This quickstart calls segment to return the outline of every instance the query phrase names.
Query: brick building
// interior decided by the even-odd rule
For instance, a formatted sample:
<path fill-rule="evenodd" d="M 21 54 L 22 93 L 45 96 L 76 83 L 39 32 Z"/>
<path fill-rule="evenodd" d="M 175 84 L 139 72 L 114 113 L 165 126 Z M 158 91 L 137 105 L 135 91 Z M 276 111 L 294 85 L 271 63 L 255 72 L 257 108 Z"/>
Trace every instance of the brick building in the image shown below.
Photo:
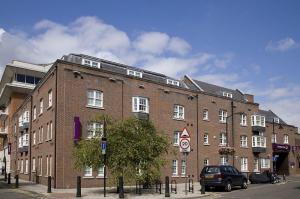
<path fill-rule="evenodd" d="M 187 76 L 179 80 L 157 73 L 84 55 L 70 54 L 56 61 L 12 116 L 11 129 L 12 136 L 10 140 L 11 148 L 11 172 L 20 174 L 21 178 L 46 184 L 48 175 L 53 177 L 53 186 L 57 188 L 68 188 L 75 187 L 77 174 L 83 176 L 82 187 L 98 186 L 102 183 L 103 173 L 103 168 L 85 168 L 82 172 L 76 171 L 73 167 L 72 151 L 74 146 L 74 118 L 79 118 L 82 127 L 81 138 L 88 138 L 96 134 L 96 128 L 102 128 L 102 124 L 89 122 L 97 114 L 107 114 L 117 119 L 121 119 L 133 116 L 145 118 L 149 118 L 157 128 L 167 134 L 170 140 L 170 149 L 178 150 L 177 154 L 168 154 L 167 163 L 161 172 L 180 182 L 184 181 L 185 173 L 192 176 L 197 180 L 199 173 L 204 165 L 213 164 L 232 164 L 243 172 L 259 172 L 273 169 L 273 159 L 276 171 L 287 174 L 293 174 L 297 171 L 296 155 L 290 150 L 291 146 L 295 146 L 295 135 L 299 130 L 295 127 L 287 124 L 271 111 L 260 110 L 252 95 L 245 94 L 240 91 L 221 87 L 195 80 Z M 187 163 L 179 152 L 178 144 L 180 133 L 186 127 L 191 136 L 191 145 L 192 151 L 188 156 Z"/>

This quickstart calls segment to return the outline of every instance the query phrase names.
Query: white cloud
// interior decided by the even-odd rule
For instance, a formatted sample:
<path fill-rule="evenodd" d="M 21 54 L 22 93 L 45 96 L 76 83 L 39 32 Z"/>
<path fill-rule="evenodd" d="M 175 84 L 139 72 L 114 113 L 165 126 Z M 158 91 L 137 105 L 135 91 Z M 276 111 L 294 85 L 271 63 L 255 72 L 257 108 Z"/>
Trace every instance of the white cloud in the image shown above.
<path fill-rule="evenodd" d="M 285 38 L 281 40 L 275 42 L 271 41 L 267 44 L 266 49 L 268 51 L 278 51 L 283 52 L 293 48 L 297 47 L 298 45 L 295 40 L 289 37 L 288 37 L 286 38 Z"/>
<path fill-rule="evenodd" d="M 188 43 L 184 40 L 178 37 L 172 37 L 169 42 L 168 49 L 169 50 L 173 52 L 181 55 L 185 55 L 191 48 L 190 44 Z"/>
<path fill-rule="evenodd" d="M 5 32 L 4 29 L 0 28 L 0 43 L 2 41 L 2 37 Z"/>

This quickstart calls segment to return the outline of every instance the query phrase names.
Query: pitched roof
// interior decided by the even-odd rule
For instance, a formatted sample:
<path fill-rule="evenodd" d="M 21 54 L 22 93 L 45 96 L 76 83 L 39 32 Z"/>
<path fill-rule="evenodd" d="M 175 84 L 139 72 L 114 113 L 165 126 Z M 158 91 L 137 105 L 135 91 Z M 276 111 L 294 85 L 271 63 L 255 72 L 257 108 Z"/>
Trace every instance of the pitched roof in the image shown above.
<path fill-rule="evenodd" d="M 260 109 L 258 113 L 261 115 L 265 116 L 265 118 L 266 122 L 273 123 L 273 119 L 275 118 L 279 118 L 279 123 L 282 124 L 287 125 L 287 123 L 283 121 L 280 117 L 270 110 L 262 110 Z"/>

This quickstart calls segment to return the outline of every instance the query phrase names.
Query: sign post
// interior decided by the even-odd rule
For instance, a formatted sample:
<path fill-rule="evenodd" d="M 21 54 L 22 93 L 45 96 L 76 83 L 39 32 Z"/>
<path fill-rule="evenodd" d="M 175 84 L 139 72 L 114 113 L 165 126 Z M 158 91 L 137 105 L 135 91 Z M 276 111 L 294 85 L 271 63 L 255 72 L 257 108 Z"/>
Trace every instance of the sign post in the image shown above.
<path fill-rule="evenodd" d="M 180 148 L 180 152 L 182 152 L 184 156 L 185 160 L 185 194 L 186 196 L 188 191 L 187 188 L 187 157 L 190 151 L 191 151 L 190 142 L 190 136 L 186 128 L 184 128 L 183 132 L 181 134 L 179 142 Z"/>
<path fill-rule="evenodd" d="M 106 171 L 107 158 L 106 154 L 107 142 L 107 137 L 106 139 L 107 134 L 106 123 L 106 118 L 104 118 L 103 131 L 103 136 L 101 140 L 101 143 L 102 155 L 104 155 L 104 197 L 106 197 L 106 175 L 107 169 Z"/>

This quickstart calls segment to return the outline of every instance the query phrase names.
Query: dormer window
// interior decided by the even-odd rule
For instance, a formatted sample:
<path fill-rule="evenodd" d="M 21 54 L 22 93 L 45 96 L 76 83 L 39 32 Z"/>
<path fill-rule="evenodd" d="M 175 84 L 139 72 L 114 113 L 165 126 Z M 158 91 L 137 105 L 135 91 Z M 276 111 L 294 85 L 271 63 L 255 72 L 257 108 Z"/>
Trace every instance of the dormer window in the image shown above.
<path fill-rule="evenodd" d="M 225 92 L 224 90 L 223 95 L 224 97 L 233 98 L 233 94 L 228 92 Z"/>
<path fill-rule="evenodd" d="M 274 123 L 278 123 L 279 125 L 280 121 L 278 117 L 274 117 L 276 118 L 273 118 Z"/>
<path fill-rule="evenodd" d="M 127 71 L 127 75 L 133 76 L 137 77 L 142 78 L 142 72 L 131 70 L 128 69 Z"/>
<path fill-rule="evenodd" d="M 88 66 L 96 68 L 100 68 L 100 62 L 93 61 L 86 59 L 82 59 L 82 64 Z"/>
<path fill-rule="evenodd" d="M 167 84 L 176 85 L 174 86 L 179 86 L 179 81 L 174 80 L 170 79 L 167 79 Z"/>

